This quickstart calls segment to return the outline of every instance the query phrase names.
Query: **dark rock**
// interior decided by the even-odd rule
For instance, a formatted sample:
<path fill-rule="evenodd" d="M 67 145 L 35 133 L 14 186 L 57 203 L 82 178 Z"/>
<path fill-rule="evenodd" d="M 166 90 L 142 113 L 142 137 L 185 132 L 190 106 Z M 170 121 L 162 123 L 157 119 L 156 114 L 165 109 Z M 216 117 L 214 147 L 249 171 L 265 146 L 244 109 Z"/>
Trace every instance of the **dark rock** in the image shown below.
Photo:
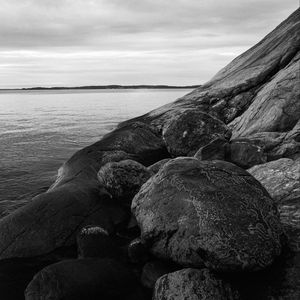
<path fill-rule="evenodd" d="M 228 300 L 238 299 L 238 295 L 237 292 L 233 291 L 229 285 L 224 283 L 220 280 L 216 279 L 214 275 L 207 269 L 202 269 L 202 270 L 187 268 L 189 269 L 183 269 L 163 276 L 158 279 L 155 285 L 153 300 L 161 300 L 165 299 L 172 300 L 195 299 Z"/>
<path fill-rule="evenodd" d="M 143 286 L 149 289 L 153 289 L 157 280 L 162 276 L 175 270 L 174 266 L 172 266 L 161 261 L 157 260 L 153 261 L 151 261 L 145 264 L 143 268 L 141 278 L 141 282 Z"/>
<path fill-rule="evenodd" d="M 135 239 L 129 243 L 128 248 L 128 254 L 129 258 L 132 263 L 145 263 L 149 258 L 149 253 L 147 248 L 140 238 L 137 238 Z"/>
<path fill-rule="evenodd" d="M 0 220 L 0 255 L 0 259 L 14 257 L 31 257 L 45 254 L 49 254 L 56 249 L 75 245 L 77 233 L 86 225 L 95 224 L 107 229 L 110 233 L 117 227 L 129 219 L 128 213 L 111 202 L 107 194 L 102 190 L 100 186 L 94 185 L 94 182 L 82 182 L 78 179 L 64 185 L 50 192 L 38 196 L 25 206 L 4 218 Z"/>
<path fill-rule="evenodd" d="M 213 140 L 208 144 L 202 147 L 198 150 L 194 156 L 196 158 L 200 160 L 225 160 L 226 156 L 227 149 L 229 144 L 228 141 L 222 138 L 217 138 Z"/>
<path fill-rule="evenodd" d="M 169 162 L 154 176 L 149 179 L 143 186 L 132 202 L 132 210 L 141 229 L 141 238 L 150 245 L 152 253 L 159 258 L 171 260 L 182 265 L 199 266 L 204 265 L 217 270 L 256 270 L 264 268 L 272 263 L 275 257 L 280 254 L 281 248 L 280 240 L 282 233 L 278 212 L 271 197 L 258 181 L 247 172 L 233 164 L 223 161 L 200 161 L 195 158 L 177 158 Z"/>
<path fill-rule="evenodd" d="M 96 257 L 101 258 L 112 257 L 110 258 L 116 257 L 120 254 L 117 243 L 109 234 L 107 230 L 99 226 L 87 226 L 82 229 L 77 236 L 78 255 L 80 259 L 81 258 Z"/>
<path fill-rule="evenodd" d="M 257 145 L 250 140 L 244 139 L 240 140 L 232 140 L 230 143 L 228 156 L 230 161 L 239 166 L 243 168 L 249 168 L 255 165 L 262 164 L 266 162 L 267 160 L 267 156 L 264 152 L 263 147 Z"/>
<path fill-rule="evenodd" d="M 173 120 L 163 131 L 163 137 L 166 143 L 168 150 L 173 157 L 182 156 L 193 156 L 198 149 L 208 144 L 213 140 L 219 137 L 225 139 L 229 139 L 231 135 L 229 128 L 221 121 L 214 117 L 208 114 L 198 110 L 189 110 L 184 112 L 178 117 Z"/>
<path fill-rule="evenodd" d="M 99 170 L 98 175 L 98 179 L 101 185 L 103 185 L 107 191 L 111 194 L 113 198 L 124 203 L 130 204 L 133 197 L 139 190 L 143 183 L 144 183 L 150 178 L 151 174 L 149 170 L 144 166 L 136 161 L 130 160 L 123 160 L 119 162 L 111 162 L 106 164 Z"/>
<path fill-rule="evenodd" d="M 127 297 L 135 290 L 138 285 L 137 281 L 132 272 L 118 262 L 107 259 L 79 259 L 75 260 L 68 260 L 53 264 L 45 268 L 36 274 L 25 290 L 25 300 L 52 299 L 61 299 L 84 300 L 82 299 L 96 300 L 100 299 L 107 300 L 131 299 Z"/>
<path fill-rule="evenodd" d="M 166 158 L 166 159 L 161 160 L 148 167 L 148 169 L 153 175 L 157 173 L 164 165 L 165 164 L 170 160 L 170 158 Z"/>

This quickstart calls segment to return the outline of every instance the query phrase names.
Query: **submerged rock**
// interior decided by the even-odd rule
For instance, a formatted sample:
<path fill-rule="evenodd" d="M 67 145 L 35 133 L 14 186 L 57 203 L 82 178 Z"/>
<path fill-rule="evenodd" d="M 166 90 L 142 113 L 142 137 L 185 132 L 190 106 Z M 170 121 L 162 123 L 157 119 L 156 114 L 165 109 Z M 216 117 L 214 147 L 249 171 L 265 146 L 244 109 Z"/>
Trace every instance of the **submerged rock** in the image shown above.
<path fill-rule="evenodd" d="M 149 170 L 144 166 L 136 161 L 130 160 L 123 160 L 119 162 L 111 162 L 104 165 L 99 171 L 97 176 L 99 181 L 111 195 L 115 199 L 121 202 L 125 203 L 130 204 L 133 197 L 139 190 L 143 183 L 144 183 L 150 178 L 151 174 Z"/>
<path fill-rule="evenodd" d="M 130 295 L 138 287 L 138 283 L 133 273 L 124 266 L 114 260 L 104 259 L 80 259 L 76 260 L 68 260 L 53 264 L 46 267 L 36 274 L 25 290 L 25 300 L 56 299 L 64 299 L 81 300 L 85 299 L 94 300 L 100 299 L 105 300 L 113 300 L 126 299 L 131 300 Z"/>
<path fill-rule="evenodd" d="M 231 135 L 229 128 L 221 121 L 214 117 L 208 114 L 198 110 L 187 110 L 180 115 L 179 117 L 175 118 L 163 132 L 163 137 L 166 143 L 168 150 L 173 157 L 182 156 L 193 156 L 199 148 L 205 146 L 218 137 L 226 139 L 229 139 Z"/>
<path fill-rule="evenodd" d="M 143 186 L 132 202 L 132 210 L 141 229 L 141 238 L 150 245 L 152 253 L 159 258 L 168 259 L 182 265 L 197 266 L 205 265 L 216 270 L 233 271 L 262 269 L 271 264 L 276 256 L 280 255 L 281 247 L 280 239 L 282 232 L 278 212 L 273 201 L 267 192 L 257 180 L 244 170 L 230 163 L 222 161 L 200 161 L 195 158 L 178 158 L 169 162 L 154 176 L 149 179 Z"/>
<path fill-rule="evenodd" d="M 166 299 L 171 300 L 184 300 L 182 299 L 199 300 L 205 299 L 212 300 L 231 300 L 238 299 L 238 295 L 237 292 L 233 291 L 229 285 L 224 283 L 220 280 L 216 279 L 214 275 L 207 269 L 202 269 L 202 270 L 187 268 L 163 276 L 158 279 L 155 285 L 153 300 L 162 300 Z"/>

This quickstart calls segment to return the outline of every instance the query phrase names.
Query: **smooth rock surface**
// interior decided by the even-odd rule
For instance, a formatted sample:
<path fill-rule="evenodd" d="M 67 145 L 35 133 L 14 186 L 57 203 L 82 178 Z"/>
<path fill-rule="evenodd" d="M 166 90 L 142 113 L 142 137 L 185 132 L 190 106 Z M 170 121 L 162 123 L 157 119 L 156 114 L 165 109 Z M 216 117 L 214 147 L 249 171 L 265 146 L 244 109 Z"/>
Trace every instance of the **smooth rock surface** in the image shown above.
<path fill-rule="evenodd" d="M 48 300 L 56 299 L 81 300 L 85 299 L 94 300 L 110 300 L 129 299 L 130 294 L 139 286 L 133 273 L 124 266 L 114 260 L 102 259 L 79 259 L 75 260 L 68 260 L 53 264 L 46 267 L 36 274 L 25 290 L 25 300 L 38 300 L 43 299 Z"/>
<path fill-rule="evenodd" d="M 102 186 L 109 192 L 113 199 L 115 199 L 123 203 L 131 204 L 131 201 L 134 196 L 139 190 L 143 183 L 144 183 L 151 177 L 151 173 L 146 167 L 139 163 L 135 161 L 131 160 L 123 160 L 118 162 L 111 162 L 104 165 L 99 171 L 97 175 L 99 181 Z"/>
<path fill-rule="evenodd" d="M 229 285 L 225 284 L 220 280 L 216 279 L 214 275 L 207 269 L 198 270 L 198 269 L 187 268 L 163 276 L 158 279 L 155 285 L 153 300 L 183 300 L 187 299 L 192 300 L 229 300 L 238 299 L 238 294 L 231 289 Z"/>
<path fill-rule="evenodd" d="M 195 158 L 178 158 L 168 162 L 157 174 L 149 179 L 143 186 L 132 202 L 132 210 L 141 229 L 141 238 L 150 245 L 152 253 L 159 258 L 168 259 L 184 266 L 198 266 L 205 265 L 216 270 L 233 271 L 262 269 L 271 264 L 276 256 L 280 254 L 281 248 L 280 240 L 282 233 L 278 212 L 271 197 L 258 181 L 247 172 L 240 168 L 230 163 L 222 161 L 200 161 Z"/>
<path fill-rule="evenodd" d="M 163 131 L 163 137 L 168 149 L 168 150 L 173 157 L 182 156 L 193 156 L 198 149 L 208 144 L 213 140 L 219 137 L 219 138 L 230 139 L 231 133 L 228 127 L 223 122 L 208 114 L 197 110 L 187 110 L 178 117 L 173 120 Z"/>

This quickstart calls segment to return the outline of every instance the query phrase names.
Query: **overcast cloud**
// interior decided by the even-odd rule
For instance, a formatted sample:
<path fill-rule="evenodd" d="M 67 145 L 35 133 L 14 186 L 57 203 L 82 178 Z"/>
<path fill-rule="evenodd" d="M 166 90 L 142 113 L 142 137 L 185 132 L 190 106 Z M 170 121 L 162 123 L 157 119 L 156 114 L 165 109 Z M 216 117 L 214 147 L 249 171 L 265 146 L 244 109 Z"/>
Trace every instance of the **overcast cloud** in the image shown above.
<path fill-rule="evenodd" d="M 258 41 L 298 7 L 299 0 L 144 0 L 0 0 L 0 87 L 49 86 L 65 86 L 99 84 L 175 84 L 179 85 L 200 84 L 206 81 L 230 61 Z"/>

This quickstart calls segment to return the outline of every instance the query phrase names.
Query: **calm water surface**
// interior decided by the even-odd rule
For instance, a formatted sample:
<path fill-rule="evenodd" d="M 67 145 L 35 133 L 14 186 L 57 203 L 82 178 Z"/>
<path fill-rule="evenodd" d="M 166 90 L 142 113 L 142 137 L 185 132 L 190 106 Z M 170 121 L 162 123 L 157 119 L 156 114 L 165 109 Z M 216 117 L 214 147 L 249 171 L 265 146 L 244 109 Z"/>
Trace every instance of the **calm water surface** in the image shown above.
<path fill-rule="evenodd" d="M 99 140 L 102 136 L 110 131 L 120 122 L 145 113 L 155 108 L 172 101 L 190 91 L 188 90 L 104 90 L 75 91 L 35 91 L 0 93 L 0 215 L 5 214 L 45 190 L 54 180 L 58 169 L 63 162 L 79 149 Z"/>

